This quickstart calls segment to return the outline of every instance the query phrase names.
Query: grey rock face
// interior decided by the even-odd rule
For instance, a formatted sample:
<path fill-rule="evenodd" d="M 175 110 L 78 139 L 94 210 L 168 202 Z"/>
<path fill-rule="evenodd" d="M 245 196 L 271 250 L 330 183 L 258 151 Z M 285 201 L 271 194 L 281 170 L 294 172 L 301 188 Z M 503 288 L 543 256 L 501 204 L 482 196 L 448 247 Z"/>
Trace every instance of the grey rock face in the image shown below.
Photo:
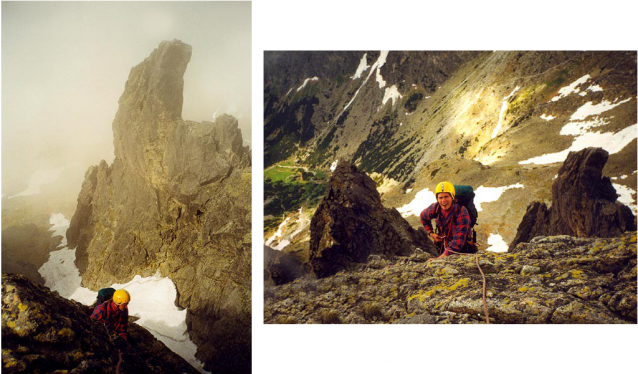
<path fill-rule="evenodd" d="M 341 269 L 347 268 L 349 264 L 366 262 L 371 254 L 392 256 L 412 254 L 417 247 L 426 248 L 435 253 L 433 246 L 428 240 L 424 232 L 412 229 L 396 210 L 383 207 L 374 181 L 364 173 L 359 172 L 353 164 L 343 161 L 338 165 L 326 187 L 326 193 L 311 222 L 310 263 L 315 274 L 321 277 L 333 274 Z"/>
<path fill-rule="evenodd" d="M 515 251 L 517 243 L 528 241 L 537 236 L 546 235 L 570 235 L 580 237 L 606 237 L 619 236 L 622 232 L 636 230 L 635 218 L 629 208 L 617 201 L 616 192 L 611 183 L 610 179 L 602 176 L 602 170 L 608 158 L 608 152 L 600 148 L 588 148 L 581 151 L 570 153 L 565 162 L 558 172 L 557 178 L 552 185 L 552 205 L 549 209 L 545 204 L 538 202 L 531 203 L 518 229 L 516 237 L 509 247 L 509 251 Z"/>
<path fill-rule="evenodd" d="M 191 338 L 198 346 L 197 357 L 206 364 L 206 369 L 217 372 L 244 372 L 250 369 L 251 245 L 251 191 L 250 150 L 242 145 L 242 137 L 235 118 L 226 115 L 218 118 L 214 123 L 185 121 L 181 119 L 183 75 L 191 53 L 191 47 L 178 41 L 162 43 L 147 59 L 132 69 L 113 124 L 116 158 L 111 166 L 103 162 L 87 171 L 67 236 L 71 248 L 76 247 L 76 263 L 82 275 L 84 285 L 95 290 L 115 282 L 121 283 L 129 280 L 135 275 L 150 276 L 157 272 L 172 279 L 177 288 L 179 307 L 188 308 L 187 323 Z"/>

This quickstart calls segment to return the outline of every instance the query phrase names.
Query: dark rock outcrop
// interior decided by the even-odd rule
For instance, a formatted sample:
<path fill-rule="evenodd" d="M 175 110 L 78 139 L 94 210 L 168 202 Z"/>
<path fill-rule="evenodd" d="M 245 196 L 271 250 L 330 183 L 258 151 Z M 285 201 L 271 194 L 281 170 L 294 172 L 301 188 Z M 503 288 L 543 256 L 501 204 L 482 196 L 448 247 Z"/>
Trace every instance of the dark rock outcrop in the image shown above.
<path fill-rule="evenodd" d="M 486 300 L 491 323 L 578 323 L 636 323 L 637 292 L 636 281 L 636 232 L 628 232 L 613 238 L 580 238 L 568 236 L 537 237 L 530 243 L 521 243 L 517 253 L 479 252 L 478 259 L 487 281 Z M 369 266 L 319 279 L 302 278 L 281 286 L 265 286 L 265 323 L 485 323 L 482 296 L 482 277 L 476 265 L 474 256 L 453 256 L 424 263 L 420 256 L 413 255 L 409 257 L 400 257 L 385 266 L 374 269 Z"/>
<path fill-rule="evenodd" d="M 289 253 L 273 249 L 267 246 L 264 246 L 264 279 L 267 283 L 270 282 L 275 285 L 278 285 L 290 282 L 304 275 L 305 273 L 304 266 L 296 257 Z"/>
<path fill-rule="evenodd" d="M 112 343 L 102 324 L 90 319 L 91 309 L 77 302 L 63 298 L 44 287 L 30 281 L 21 275 L 13 274 L 2 274 L 2 354 L 3 372 L 12 373 L 61 373 L 65 372 L 80 373 L 115 373 L 119 360 L 118 347 Z M 122 350 L 122 361 L 118 372 L 123 374 L 154 373 L 199 373 L 193 367 L 155 338 L 144 328 L 130 322 L 128 330 L 130 347 Z"/>
<path fill-rule="evenodd" d="M 394 209 L 385 208 L 382 203 L 374 181 L 364 173 L 358 171 L 352 163 L 341 161 L 338 165 L 326 187 L 326 193 L 311 222 L 310 263 L 313 273 L 320 277 L 331 275 L 353 263 L 363 263 L 372 255 L 394 256 L 411 254 L 418 247 L 435 253 L 435 249 L 422 230 L 418 231 L 411 228 L 405 219 Z"/>
<path fill-rule="evenodd" d="M 191 47 L 178 41 L 163 42 L 148 58 L 132 69 L 113 122 L 115 157 L 112 166 L 103 161 L 87 171 L 78 200 L 78 206 L 66 235 L 71 249 L 77 247 L 76 263 L 82 275 L 84 286 L 96 290 L 112 283 L 124 283 L 137 275 L 150 276 L 158 272 L 175 282 L 178 294 L 177 305 L 188 309 L 187 322 L 190 337 L 198 347 L 197 357 L 205 363 L 206 370 L 217 372 L 246 372 L 250 370 L 251 344 L 251 176 L 249 148 L 242 146 L 242 138 L 236 118 L 226 115 L 218 117 L 214 123 L 181 120 L 183 76 L 191 55 Z"/>
<path fill-rule="evenodd" d="M 549 209 L 544 203 L 536 202 L 529 205 L 527 211 L 520 224 L 515 238 L 510 245 L 509 251 L 514 252 L 518 243 L 527 242 L 536 236 L 559 235 L 570 235 L 580 237 L 611 237 L 618 236 L 623 232 L 636 230 L 635 218 L 629 208 L 617 201 L 617 196 L 609 178 L 602 176 L 602 170 L 609 156 L 608 152 L 601 148 L 589 148 L 576 152 L 571 152 L 558 172 L 558 175 L 552 186 L 552 205 Z"/>

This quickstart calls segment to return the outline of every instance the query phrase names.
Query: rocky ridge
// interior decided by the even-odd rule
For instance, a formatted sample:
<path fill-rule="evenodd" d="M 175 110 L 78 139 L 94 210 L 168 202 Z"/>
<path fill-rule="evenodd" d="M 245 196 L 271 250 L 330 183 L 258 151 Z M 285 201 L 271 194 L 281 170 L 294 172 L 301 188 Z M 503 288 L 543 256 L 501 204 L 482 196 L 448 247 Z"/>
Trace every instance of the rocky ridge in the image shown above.
<path fill-rule="evenodd" d="M 119 347 L 111 341 L 102 324 L 90 319 L 91 309 L 77 302 L 63 298 L 44 287 L 30 281 L 21 275 L 2 273 L 2 354 L 3 372 L 18 373 L 61 373 L 65 372 L 80 373 L 190 373 L 199 373 L 183 359 L 153 337 L 148 331 L 129 320 L 129 348 Z M 118 366 L 120 349 L 122 353 L 122 363 Z"/>
<path fill-rule="evenodd" d="M 516 253 L 478 252 L 479 262 L 487 281 L 487 305 L 491 323 L 636 323 L 636 232 L 628 232 L 617 238 L 578 238 L 567 236 L 537 237 L 529 243 L 520 243 Z M 482 298 L 482 280 L 473 255 L 454 256 L 441 260 L 426 262 L 430 254 L 418 253 L 391 261 L 378 258 L 354 271 L 342 271 L 333 276 L 321 279 L 300 278 L 286 285 L 265 287 L 265 323 L 485 323 Z"/>
<path fill-rule="evenodd" d="M 87 171 L 78 200 L 78 206 L 67 232 L 69 248 L 76 248 L 76 263 L 82 276 L 84 286 L 95 290 L 114 283 L 124 283 L 136 275 L 149 276 L 159 273 L 170 278 L 176 285 L 178 296 L 175 304 L 188 309 L 187 324 L 190 338 L 198 347 L 197 357 L 205 363 L 205 369 L 217 372 L 245 372 L 250 370 L 251 344 L 251 187 L 250 150 L 242 145 L 242 137 L 235 118 L 225 115 L 218 117 L 214 123 L 185 121 L 181 117 L 183 97 L 184 73 L 191 56 L 191 47 L 179 41 L 164 42 L 146 59 L 131 70 L 113 123 L 115 158 L 112 166 L 103 161 Z"/>

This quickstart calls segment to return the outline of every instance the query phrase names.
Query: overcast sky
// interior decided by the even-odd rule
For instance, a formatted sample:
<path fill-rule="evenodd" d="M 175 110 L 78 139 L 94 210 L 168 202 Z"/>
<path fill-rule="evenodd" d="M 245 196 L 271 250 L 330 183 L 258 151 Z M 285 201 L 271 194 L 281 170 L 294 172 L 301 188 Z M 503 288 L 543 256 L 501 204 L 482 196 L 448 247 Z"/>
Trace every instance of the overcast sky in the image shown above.
<path fill-rule="evenodd" d="M 251 140 L 251 4 L 247 2 L 119 2 L 113 3 L 97 2 L 2 2 L 2 161 L 3 193 L 19 187 L 18 181 L 26 182 L 35 170 L 57 168 L 80 164 L 82 169 L 105 159 L 110 163 L 113 159 L 112 121 L 117 110 L 117 101 L 122 93 L 131 68 L 141 62 L 164 40 L 178 39 L 193 47 L 193 54 L 185 75 L 183 119 L 197 121 L 212 120 L 214 113 L 228 113 L 237 117 L 245 139 Z"/>

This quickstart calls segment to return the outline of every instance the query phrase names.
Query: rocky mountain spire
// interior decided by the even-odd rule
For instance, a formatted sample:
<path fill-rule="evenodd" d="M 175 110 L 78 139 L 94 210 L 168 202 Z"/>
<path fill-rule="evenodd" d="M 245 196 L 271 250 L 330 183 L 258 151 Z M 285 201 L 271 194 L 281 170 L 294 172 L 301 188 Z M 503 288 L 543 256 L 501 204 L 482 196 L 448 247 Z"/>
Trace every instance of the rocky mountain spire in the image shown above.
<path fill-rule="evenodd" d="M 191 55 L 191 46 L 178 41 L 164 42 L 146 59 L 131 70 L 113 125 L 116 160 L 110 165 L 103 161 L 87 171 L 67 235 L 70 248 L 76 248 L 76 262 L 86 287 L 96 290 L 114 283 L 124 283 L 136 275 L 149 276 L 159 273 L 171 279 L 177 287 L 179 307 L 188 308 L 187 322 L 191 338 L 198 347 L 197 357 L 204 362 L 207 370 L 218 372 L 244 372 L 250 370 L 251 252 L 251 189 L 250 150 L 242 145 L 242 136 L 235 118 L 228 115 L 218 116 L 213 122 L 182 121 L 183 76 Z"/>
<path fill-rule="evenodd" d="M 423 231 L 413 230 L 404 218 L 394 209 L 385 208 L 382 203 L 374 181 L 364 173 L 358 171 L 355 165 L 345 161 L 340 161 L 326 188 L 326 193 L 311 222 L 310 261 L 314 273 L 320 277 L 332 274 L 354 262 L 365 262 L 371 254 L 375 254 L 391 256 L 412 254 L 416 247 L 435 250 Z"/>
<path fill-rule="evenodd" d="M 513 251 L 518 243 L 527 242 L 536 236 L 559 235 L 569 235 L 581 237 L 611 237 L 618 236 L 623 232 L 636 230 L 635 218 L 629 208 L 617 201 L 617 196 L 609 178 L 602 176 L 602 170 L 609 156 L 608 152 L 601 148 L 587 148 L 577 152 L 571 152 L 558 172 L 557 177 L 552 186 L 552 206 L 548 208 L 546 204 L 539 202 L 534 202 L 528 206 L 527 211 L 520 224 L 515 238 L 508 250 Z"/>
<path fill-rule="evenodd" d="M 152 158 L 161 156 L 162 146 L 162 139 L 166 134 L 167 127 L 164 123 L 181 120 L 183 101 L 184 74 L 192 52 L 192 47 L 179 41 L 163 41 L 143 62 L 132 68 L 123 93 L 119 100 L 119 107 L 113 123 L 115 157 L 128 161 L 130 165 L 144 173 L 153 163 Z"/>

